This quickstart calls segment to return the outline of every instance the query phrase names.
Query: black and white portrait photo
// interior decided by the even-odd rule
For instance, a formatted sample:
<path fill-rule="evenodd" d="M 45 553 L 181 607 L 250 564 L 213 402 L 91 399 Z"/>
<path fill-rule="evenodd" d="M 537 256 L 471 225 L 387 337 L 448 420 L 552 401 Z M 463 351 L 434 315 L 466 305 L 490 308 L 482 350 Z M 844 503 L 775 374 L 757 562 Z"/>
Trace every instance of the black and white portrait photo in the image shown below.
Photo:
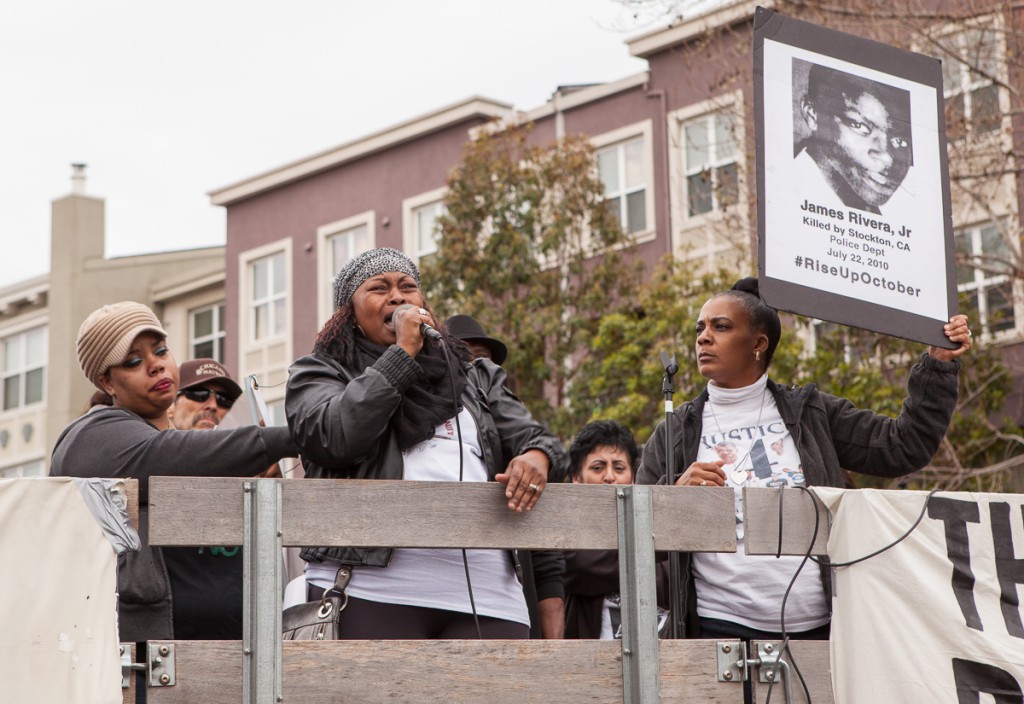
<path fill-rule="evenodd" d="M 793 59 L 794 95 L 799 96 L 794 127 L 794 152 L 796 160 L 811 160 L 817 170 L 844 205 L 877 214 L 902 184 L 913 163 L 913 144 L 910 115 L 911 105 L 909 91 L 822 65 Z M 814 172 L 806 167 L 799 171 L 813 177 Z"/>
<path fill-rule="evenodd" d="M 956 280 L 943 112 L 944 104 L 941 63 L 936 59 L 759 9 L 761 20 L 755 31 L 755 139 L 758 198 L 758 260 L 761 293 L 772 306 L 802 315 L 933 344 L 946 344 L 941 327 L 957 309 Z"/>

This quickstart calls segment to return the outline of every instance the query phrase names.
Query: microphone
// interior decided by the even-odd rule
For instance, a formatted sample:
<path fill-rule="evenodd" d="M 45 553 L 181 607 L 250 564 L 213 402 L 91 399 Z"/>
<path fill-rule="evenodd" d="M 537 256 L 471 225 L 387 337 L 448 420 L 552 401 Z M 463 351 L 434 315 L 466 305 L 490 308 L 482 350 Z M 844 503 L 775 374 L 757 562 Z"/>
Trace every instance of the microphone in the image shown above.
<path fill-rule="evenodd" d="M 442 342 L 443 340 L 441 333 L 425 322 L 421 322 L 420 327 L 421 335 L 437 342 Z M 403 304 L 396 309 L 396 313 L 401 310 L 410 309 L 418 310 L 419 308 L 411 304 Z"/>

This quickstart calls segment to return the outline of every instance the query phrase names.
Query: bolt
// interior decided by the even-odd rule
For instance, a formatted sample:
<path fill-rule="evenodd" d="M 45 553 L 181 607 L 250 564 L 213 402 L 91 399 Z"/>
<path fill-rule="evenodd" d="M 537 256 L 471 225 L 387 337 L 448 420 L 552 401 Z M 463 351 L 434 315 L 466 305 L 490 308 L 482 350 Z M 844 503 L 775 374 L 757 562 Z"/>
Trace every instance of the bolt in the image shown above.
<path fill-rule="evenodd" d="M 245 484 L 247 485 L 244 485 L 244 492 L 247 493 L 251 493 L 252 489 L 252 488 L 249 484 Z"/>
<path fill-rule="evenodd" d="M 766 673 L 766 679 L 772 682 L 775 678 L 775 673 L 774 671 L 770 671 Z"/>
<path fill-rule="evenodd" d="M 722 652 L 725 653 L 730 653 L 731 651 L 731 645 L 729 644 L 723 644 L 722 647 Z"/>
<path fill-rule="evenodd" d="M 246 655 L 251 655 L 251 649 L 247 648 L 246 647 L 243 651 L 243 654 Z"/>
<path fill-rule="evenodd" d="M 170 676 L 169 675 L 165 673 L 160 676 L 159 680 L 161 684 L 165 685 L 169 684 L 170 680 Z"/>
<path fill-rule="evenodd" d="M 119 646 L 119 654 L 124 656 L 125 650 L 124 646 Z"/>
<path fill-rule="evenodd" d="M 624 491 L 620 490 L 617 492 L 617 496 L 619 499 L 623 499 L 625 498 L 625 494 Z"/>
<path fill-rule="evenodd" d="M 764 646 L 764 649 L 766 653 L 771 653 L 775 650 L 773 645 L 769 643 Z"/>
<path fill-rule="evenodd" d="M 731 681 L 733 678 L 733 674 L 731 671 L 727 671 L 723 674 L 723 678 L 727 681 Z"/>
<path fill-rule="evenodd" d="M 158 666 L 159 665 L 163 662 L 162 658 L 158 656 L 154 659 L 153 664 Z"/>
<path fill-rule="evenodd" d="M 159 647 L 159 651 L 160 655 L 165 656 L 169 655 L 170 649 L 168 645 L 163 645 Z"/>
<path fill-rule="evenodd" d="M 632 651 L 629 649 L 623 649 L 623 655 L 626 656 L 630 656 L 632 655 Z"/>

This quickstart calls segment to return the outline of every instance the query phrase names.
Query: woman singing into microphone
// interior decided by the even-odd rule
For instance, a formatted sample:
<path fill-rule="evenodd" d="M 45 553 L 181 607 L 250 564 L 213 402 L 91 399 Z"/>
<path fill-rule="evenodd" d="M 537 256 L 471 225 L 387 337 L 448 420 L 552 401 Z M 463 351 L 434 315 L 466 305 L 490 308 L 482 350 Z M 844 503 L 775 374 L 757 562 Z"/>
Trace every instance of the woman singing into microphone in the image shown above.
<path fill-rule="evenodd" d="M 843 486 L 843 469 L 892 478 L 915 471 L 929 463 L 947 430 L 957 399 L 957 377 L 961 364 L 958 358 L 972 346 L 966 316 L 955 315 L 943 329 L 948 340 L 961 345 L 954 351 L 931 346 L 911 370 L 900 416 L 891 418 L 856 408 L 850 401 L 821 392 L 811 384 L 802 388 L 783 386 L 770 379 L 766 372 L 781 336 L 780 316 L 759 297 L 756 279 L 748 278 L 705 302 L 696 325 L 697 369 L 710 382 L 700 396 L 676 409 L 672 416 L 677 486 L 730 486 L 740 495 L 742 486 Z M 738 552 L 683 555 L 682 597 L 687 637 L 781 640 L 781 603 L 801 557 L 748 556 L 744 554 L 742 514 L 737 511 Z M 830 581 L 825 570 L 804 569 L 786 601 L 785 628 L 792 638 L 828 638 Z M 661 423 L 645 447 L 637 482 L 651 484 L 665 482 L 665 422 Z"/>
<path fill-rule="evenodd" d="M 461 342 L 441 333 L 451 359 L 438 342 L 424 340 L 422 324 L 436 325 L 421 291 L 418 268 L 404 253 L 386 248 L 367 251 L 349 261 L 336 276 L 333 289 L 335 313 L 319 333 L 313 352 L 291 366 L 286 398 L 288 422 L 303 459 L 307 477 L 503 482 L 510 511 L 531 510 L 550 481 L 560 481 L 566 462 L 563 447 L 506 388 L 504 370 L 486 359 L 468 363 L 469 353 Z M 530 623 L 521 587 L 516 578 L 512 554 L 506 551 L 466 550 L 472 589 L 472 604 L 461 550 L 366 548 L 307 548 L 302 551 L 312 599 L 333 585 L 338 565 L 355 565 L 346 593 L 350 601 L 342 615 L 341 636 L 352 639 L 444 639 L 477 637 L 474 608 L 483 638 L 528 638 Z"/>

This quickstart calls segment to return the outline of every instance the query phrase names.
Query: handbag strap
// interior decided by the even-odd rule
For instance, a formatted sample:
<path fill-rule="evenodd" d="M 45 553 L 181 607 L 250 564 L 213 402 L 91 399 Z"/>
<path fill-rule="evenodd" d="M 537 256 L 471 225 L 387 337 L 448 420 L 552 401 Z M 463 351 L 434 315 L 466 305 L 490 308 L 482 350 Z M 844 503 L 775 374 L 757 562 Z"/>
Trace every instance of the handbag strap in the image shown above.
<path fill-rule="evenodd" d="M 340 595 L 344 594 L 352 575 L 352 566 L 344 565 L 338 569 L 333 587 L 328 591 L 335 591 Z"/>

